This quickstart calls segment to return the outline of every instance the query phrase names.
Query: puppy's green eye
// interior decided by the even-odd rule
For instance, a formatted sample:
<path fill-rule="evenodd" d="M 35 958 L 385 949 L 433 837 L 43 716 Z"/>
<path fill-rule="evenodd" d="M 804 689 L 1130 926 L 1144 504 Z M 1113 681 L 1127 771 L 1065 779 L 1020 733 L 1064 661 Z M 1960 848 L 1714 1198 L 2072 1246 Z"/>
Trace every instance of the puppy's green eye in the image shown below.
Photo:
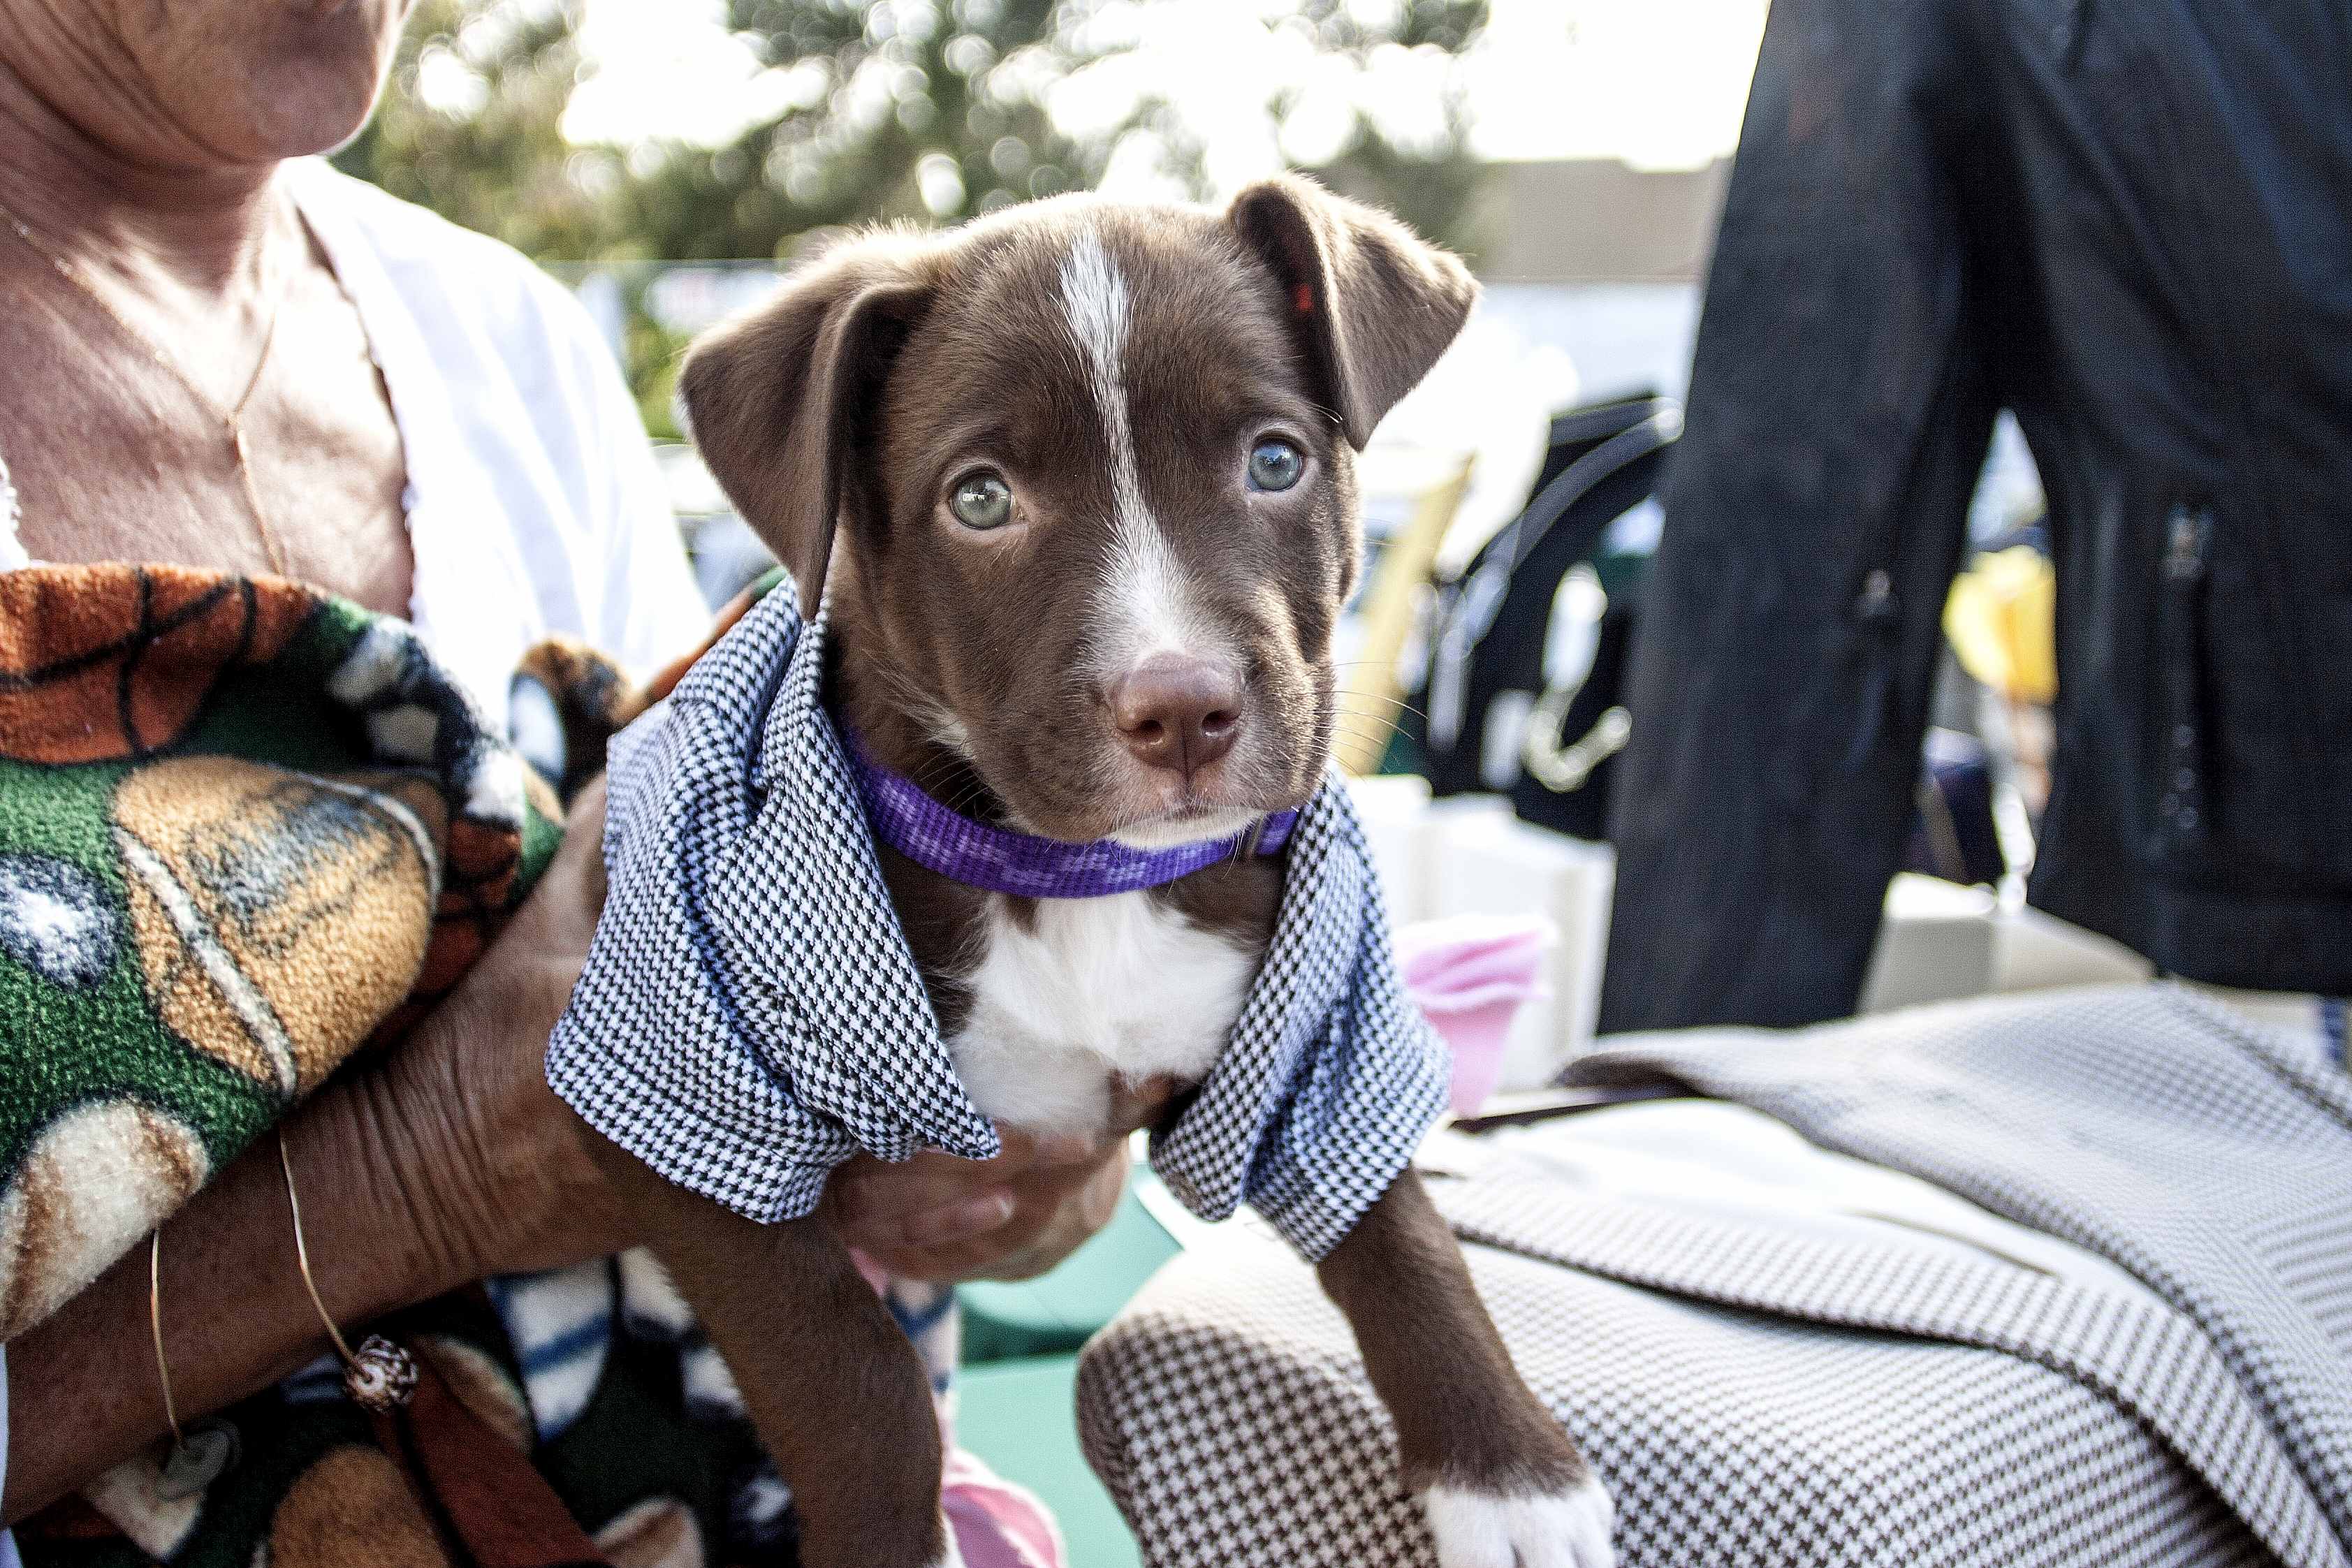
<path fill-rule="evenodd" d="M 1013 517 L 1013 497 L 1009 486 L 998 474 L 981 470 L 959 481 L 950 495 L 950 509 L 960 522 L 971 528 L 985 531 L 1002 527 Z"/>
<path fill-rule="evenodd" d="M 1251 452 L 1248 466 L 1249 478 L 1253 487 L 1267 491 L 1285 491 L 1295 486 L 1303 474 L 1305 459 L 1297 448 L 1286 441 L 1266 440 L 1256 444 Z"/>

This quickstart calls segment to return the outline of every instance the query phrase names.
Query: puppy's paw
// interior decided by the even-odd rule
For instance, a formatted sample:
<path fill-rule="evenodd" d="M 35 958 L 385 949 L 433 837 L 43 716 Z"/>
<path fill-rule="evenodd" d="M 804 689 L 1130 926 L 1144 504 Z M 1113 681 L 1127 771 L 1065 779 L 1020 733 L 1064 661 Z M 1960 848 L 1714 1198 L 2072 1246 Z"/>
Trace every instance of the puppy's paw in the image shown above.
<path fill-rule="evenodd" d="M 1590 1477 L 1564 1491 L 1501 1495 L 1444 1485 L 1433 1486 L 1423 1496 L 1423 1508 L 1437 1545 L 1440 1568 L 1612 1568 L 1616 1559 L 1610 1542 L 1613 1510 L 1609 1496 L 1597 1479 Z"/>

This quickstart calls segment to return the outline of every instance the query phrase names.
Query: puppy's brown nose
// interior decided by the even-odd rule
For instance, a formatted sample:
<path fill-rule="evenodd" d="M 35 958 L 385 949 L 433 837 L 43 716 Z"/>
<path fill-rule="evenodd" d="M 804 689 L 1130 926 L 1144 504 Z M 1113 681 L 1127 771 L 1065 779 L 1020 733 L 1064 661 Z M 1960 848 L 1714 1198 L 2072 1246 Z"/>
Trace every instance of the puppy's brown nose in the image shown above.
<path fill-rule="evenodd" d="M 1234 675 L 1219 664 L 1189 656 L 1159 653 L 1143 661 L 1113 685 L 1108 695 L 1111 716 L 1124 744 L 1140 762 L 1190 775 L 1231 752 L 1241 728 L 1241 686 Z"/>

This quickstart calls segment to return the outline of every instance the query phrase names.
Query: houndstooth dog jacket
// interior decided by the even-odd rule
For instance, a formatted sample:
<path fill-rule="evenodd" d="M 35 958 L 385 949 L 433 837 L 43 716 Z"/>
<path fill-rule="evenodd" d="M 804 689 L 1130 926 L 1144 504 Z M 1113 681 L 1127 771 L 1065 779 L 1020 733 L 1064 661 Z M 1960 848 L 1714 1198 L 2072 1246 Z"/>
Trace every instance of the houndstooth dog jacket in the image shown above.
<path fill-rule="evenodd" d="M 961 1087 L 885 886 L 842 742 L 822 704 L 824 618 L 803 623 L 789 592 L 770 592 L 691 670 L 672 695 L 613 742 L 604 848 L 609 895 L 582 976 L 549 1044 L 548 1082 L 589 1124 L 668 1178 L 763 1223 L 806 1215 L 834 1168 L 861 1150 L 895 1162 L 925 1146 L 979 1160 L 999 1153 L 997 1134 Z M 1327 1253 L 1405 1166 L 1444 1102 L 1449 1070 L 1444 1047 L 1403 991 L 1368 848 L 1337 778 L 1318 789 L 1292 831 L 1275 936 L 1226 1049 L 1189 1105 L 1151 1138 L 1153 1168 L 1196 1214 L 1219 1220 L 1246 1201 L 1310 1260 Z"/>

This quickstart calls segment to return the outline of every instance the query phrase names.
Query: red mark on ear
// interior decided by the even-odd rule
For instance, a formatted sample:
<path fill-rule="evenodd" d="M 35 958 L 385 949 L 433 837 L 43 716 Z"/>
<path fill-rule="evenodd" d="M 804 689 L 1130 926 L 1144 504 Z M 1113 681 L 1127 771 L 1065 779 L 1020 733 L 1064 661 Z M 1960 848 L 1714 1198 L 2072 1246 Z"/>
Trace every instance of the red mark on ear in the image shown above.
<path fill-rule="evenodd" d="M 1313 315 L 1315 308 L 1314 296 L 1310 286 L 1301 283 L 1297 288 L 1295 296 L 1295 309 L 1299 316 Z"/>

